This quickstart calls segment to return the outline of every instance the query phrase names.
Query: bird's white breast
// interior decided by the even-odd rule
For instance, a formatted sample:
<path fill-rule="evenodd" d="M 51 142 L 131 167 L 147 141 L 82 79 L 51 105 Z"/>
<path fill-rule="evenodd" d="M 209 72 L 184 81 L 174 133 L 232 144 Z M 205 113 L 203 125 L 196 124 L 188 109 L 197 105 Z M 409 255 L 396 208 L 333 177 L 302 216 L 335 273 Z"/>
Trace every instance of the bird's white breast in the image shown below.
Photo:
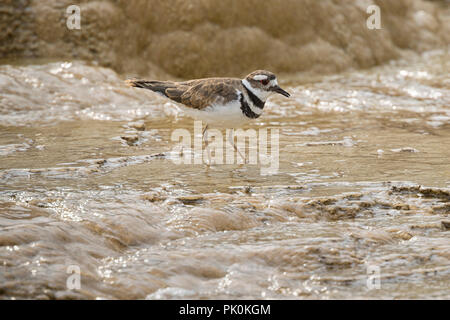
<path fill-rule="evenodd" d="M 188 115 L 193 118 L 204 122 L 214 127 L 225 128 L 236 128 L 252 120 L 248 118 L 242 113 L 240 101 L 234 100 L 226 104 L 215 104 L 207 107 L 201 110 L 189 108 L 182 106 L 183 111 Z"/>

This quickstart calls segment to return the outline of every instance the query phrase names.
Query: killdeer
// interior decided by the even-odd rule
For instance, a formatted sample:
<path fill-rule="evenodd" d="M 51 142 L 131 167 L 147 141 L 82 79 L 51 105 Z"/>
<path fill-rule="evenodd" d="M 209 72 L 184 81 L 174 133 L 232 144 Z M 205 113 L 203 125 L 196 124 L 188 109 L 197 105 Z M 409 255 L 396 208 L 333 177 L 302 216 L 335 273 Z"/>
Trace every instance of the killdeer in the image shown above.
<path fill-rule="evenodd" d="M 180 82 L 149 80 L 126 80 L 127 84 L 133 87 L 148 89 L 174 101 L 187 115 L 207 123 L 202 135 L 207 147 L 208 142 L 207 133 L 208 126 L 233 129 L 239 127 L 252 120 L 259 118 L 263 112 L 265 102 L 275 92 L 287 97 L 291 95 L 279 86 L 275 74 L 264 70 L 258 70 L 247 75 L 244 79 L 232 78 L 209 78 L 192 80 Z M 237 152 L 242 156 L 234 143 L 233 131 L 229 130 L 228 140 Z"/>

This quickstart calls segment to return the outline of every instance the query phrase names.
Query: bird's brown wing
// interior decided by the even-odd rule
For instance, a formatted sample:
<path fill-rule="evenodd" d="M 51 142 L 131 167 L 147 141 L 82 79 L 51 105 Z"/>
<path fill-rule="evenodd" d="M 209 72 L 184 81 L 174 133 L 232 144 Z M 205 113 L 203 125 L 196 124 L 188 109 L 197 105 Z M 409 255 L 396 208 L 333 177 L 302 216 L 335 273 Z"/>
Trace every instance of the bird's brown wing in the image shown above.
<path fill-rule="evenodd" d="M 213 104 L 218 103 L 224 104 L 232 100 L 238 100 L 238 94 L 236 90 L 241 83 L 239 79 L 221 78 L 208 78 L 204 79 L 192 80 L 184 82 L 159 81 L 133 80 L 128 80 L 126 81 L 128 85 L 135 87 L 148 89 L 163 95 L 179 103 L 181 103 L 191 108 L 198 109 L 203 109 Z"/>
<path fill-rule="evenodd" d="M 203 109 L 214 104 L 225 104 L 230 101 L 238 99 L 238 94 L 236 89 L 240 83 L 240 79 L 230 79 L 212 78 L 210 79 L 192 80 L 184 83 L 180 83 L 180 86 L 187 87 L 189 88 L 180 95 L 181 103 L 189 107 L 197 109 Z M 175 89 L 173 94 L 177 94 Z M 172 89 L 170 89 L 170 90 L 172 94 Z"/>

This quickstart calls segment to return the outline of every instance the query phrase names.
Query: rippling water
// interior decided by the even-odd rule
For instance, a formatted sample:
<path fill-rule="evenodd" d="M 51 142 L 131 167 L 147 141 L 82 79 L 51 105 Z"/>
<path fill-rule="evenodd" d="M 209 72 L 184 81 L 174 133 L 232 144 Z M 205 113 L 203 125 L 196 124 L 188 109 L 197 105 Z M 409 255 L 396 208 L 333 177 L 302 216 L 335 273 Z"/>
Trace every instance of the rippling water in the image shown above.
<path fill-rule="evenodd" d="M 446 52 L 434 51 L 415 58 L 368 70 L 326 77 L 292 78 L 283 84 L 292 94 L 291 99 L 272 97 L 263 117 L 250 127 L 278 129 L 280 133 L 279 170 L 277 174 L 261 177 L 259 165 L 176 165 L 170 158 L 172 131 L 181 128 L 192 130 L 193 122 L 164 99 L 144 90 L 134 90 L 123 85 L 123 77 L 110 70 L 81 62 L 43 62 L 39 64 L 0 65 L 0 297 L 5 298 L 147 298 L 151 299 L 206 298 L 443 298 L 450 299 L 450 220 L 450 59 Z M 81 271 L 81 289 L 67 290 L 67 267 L 77 265 Z M 373 268 L 380 272 L 380 289 L 367 286 Z"/>

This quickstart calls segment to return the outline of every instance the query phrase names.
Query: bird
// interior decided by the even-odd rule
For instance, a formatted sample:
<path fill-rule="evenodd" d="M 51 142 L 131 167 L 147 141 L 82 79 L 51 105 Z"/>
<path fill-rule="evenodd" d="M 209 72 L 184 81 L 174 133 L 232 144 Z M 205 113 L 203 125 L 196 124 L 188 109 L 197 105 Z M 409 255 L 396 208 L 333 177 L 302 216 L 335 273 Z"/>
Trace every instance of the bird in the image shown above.
<path fill-rule="evenodd" d="M 125 81 L 128 86 L 147 89 L 159 94 L 175 102 L 189 116 L 207 124 L 203 132 L 203 138 L 207 148 L 208 140 L 207 131 L 209 127 L 236 129 L 253 120 L 258 119 L 262 114 L 267 99 L 275 92 L 289 98 L 290 94 L 279 86 L 276 75 L 270 71 L 262 70 L 255 70 L 242 79 L 236 78 L 209 78 L 197 79 L 179 82 L 169 81 L 147 80 L 129 79 Z M 237 152 L 243 157 L 234 143 L 233 131 L 229 130 L 228 140 Z"/>

